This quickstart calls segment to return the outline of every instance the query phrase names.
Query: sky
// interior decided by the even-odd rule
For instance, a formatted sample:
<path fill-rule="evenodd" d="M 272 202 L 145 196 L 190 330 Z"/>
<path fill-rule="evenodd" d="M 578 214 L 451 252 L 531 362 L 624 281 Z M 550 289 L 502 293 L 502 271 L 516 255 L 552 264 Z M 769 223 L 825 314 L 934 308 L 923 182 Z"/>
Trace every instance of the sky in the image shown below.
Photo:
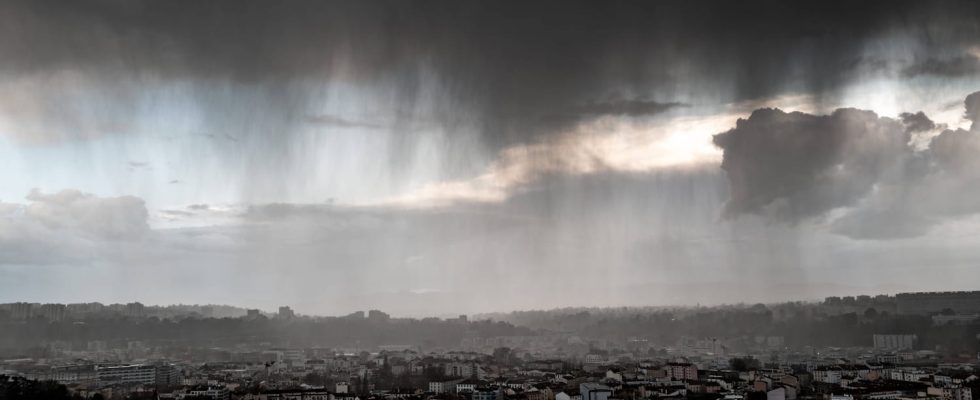
<path fill-rule="evenodd" d="M 980 3 L 945 1 L 684 1 L 305 1 L 11 0 L 0 6 L 0 302 L 142 302 L 148 304 L 226 304 L 267 309 L 289 304 L 300 313 L 334 315 L 375 307 L 402 317 L 578 306 L 685 305 L 820 299 L 824 296 L 978 289 L 980 279 Z"/>

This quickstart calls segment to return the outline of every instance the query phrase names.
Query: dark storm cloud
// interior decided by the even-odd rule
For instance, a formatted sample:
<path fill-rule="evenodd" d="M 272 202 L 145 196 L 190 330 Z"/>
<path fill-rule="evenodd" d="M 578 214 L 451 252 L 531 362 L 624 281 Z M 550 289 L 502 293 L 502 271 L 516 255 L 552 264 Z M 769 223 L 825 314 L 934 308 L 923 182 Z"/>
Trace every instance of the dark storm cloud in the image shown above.
<path fill-rule="evenodd" d="M 915 167 L 919 171 L 897 182 L 881 182 L 875 192 L 863 201 L 861 205 L 832 224 L 832 228 L 835 232 L 855 238 L 868 239 L 889 239 L 918 236 L 926 233 L 936 225 L 980 213 L 980 163 L 977 156 L 980 152 L 980 131 L 956 129 L 944 131 L 930 141 L 928 148 L 917 155 Z"/>
<path fill-rule="evenodd" d="M 433 118 L 452 126 L 464 115 L 480 128 L 481 143 L 494 148 L 562 128 L 540 120 L 575 109 L 591 114 L 646 115 L 655 104 L 634 100 L 601 106 L 600 100 L 618 92 L 631 99 L 655 98 L 668 103 L 693 94 L 724 102 L 791 92 L 818 92 L 846 84 L 861 67 L 866 43 L 900 29 L 911 45 L 960 47 L 978 35 L 976 3 L 864 2 L 625 2 L 548 1 L 530 2 L 428 1 L 293 1 L 289 2 L 233 1 L 191 2 L 95 0 L 72 2 L 14 0 L 0 4 L 0 71 L 10 74 L 31 74 L 70 70 L 96 86 L 111 110 L 116 97 L 132 94 L 145 83 L 184 80 L 211 82 L 192 90 L 214 127 L 232 131 L 248 127 L 270 136 L 289 135 L 318 91 L 308 88 L 309 82 L 328 81 L 380 85 L 393 92 L 404 118 L 412 118 L 412 103 L 435 101 Z M 46 120 L 65 122 L 49 128 L 60 131 L 82 124 L 95 132 L 127 132 L 127 123 L 88 109 L 47 107 L 56 113 L 75 113 L 61 117 L 48 115 Z M 33 97 L 38 104 L 58 104 L 58 96 L 43 89 Z M 246 93 L 223 93 L 220 81 L 251 87 Z M 430 75 L 439 82 L 438 93 L 426 96 Z M 257 146 L 276 152 L 275 141 L 258 141 Z"/>
<path fill-rule="evenodd" d="M 664 112 L 673 108 L 689 106 L 686 104 L 675 102 L 665 103 L 646 100 L 616 100 L 605 102 L 594 102 L 578 108 L 576 111 L 584 115 L 591 116 L 611 115 L 640 116 L 644 116 L 653 115 Z"/>
<path fill-rule="evenodd" d="M 973 76 L 980 73 L 980 60 L 974 55 L 968 54 L 945 58 L 928 58 L 905 68 L 902 72 L 906 77 L 913 77 L 921 75 L 929 75 L 950 78 L 966 76 Z"/>
<path fill-rule="evenodd" d="M 927 132 L 936 129 L 937 125 L 927 116 L 921 111 L 914 113 L 905 112 L 899 115 L 900 119 L 905 126 L 908 132 Z"/>
<path fill-rule="evenodd" d="M 971 130 L 947 129 L 930 140 L 925 150 L 915 150 L 909 140 L 911 133 L 932 130 L 938 127 L 923 113 L 903 113 L 900 121 L 877 116 L 873 112 L 850 109 L 839 109 L 829 115 L 812 115 L 798 112 L 788 113 L 771 109 L 762 109 L 739 121 L 733 129 L 715 136 L 715 143 L 724 150 L 723 167 L 730 183 L 730 196 L 725 209 L 726 216 L 733 217 L 743 214 L 756 214 L 791 223 L 824 216 L 833 209 L 846 209 L 843 215 L 831 222 L 830 229 L 838 234 L 861 239 L 893 239 L 923 235 L 938 224 L 980 213 L 980 130 L 975 122 Z M 968 118 L 977 119 L 980 95 L 977 91 L 964 100 Z"/>
<path fill-rule="evenodd" d="M 554 124 L 558 126 L 565 126 L 578 121 L 607 116 L 648 117 L 663 113 L 678 108 L 689 107 L 689 104 L 677 102 L 661 102 L 643 99 L 613 99 L 604 101 L 596 101 L 546 116 L 541 121 L 546 124 Z"/>
<path fill-rule="evenodd" d="M 965 117 L 971 121 L 972 121 L 972 125 L 971 130 L 977 131 L 980 126 L 980 92 L 976 92 L 971 94 L 966 98 L 964 103 L 965 107 Z"/>
<path fill-rule="evenodd" d="M 874 112 L 851 109 L 839 109 L 830 115 L 820 116 L 798 112 L 786 113 L 773 108 L 754 111 L 749 118 L 739 120 L 735 128 L 715 136 L 714 143 L 725 151 L 722 166 L 731 181 L 731 197 L 726 206 L 726 215 L 733 216 L 745 213 L 766 214 L 782 220 L 794 222 L 804 218 L 817 216 L 835 208 L 854 205 L 887 173 L 898 167 L 912 152 L 908 145 L 910 137 L 903 125 L 895 120 L 878 117 Z"/>

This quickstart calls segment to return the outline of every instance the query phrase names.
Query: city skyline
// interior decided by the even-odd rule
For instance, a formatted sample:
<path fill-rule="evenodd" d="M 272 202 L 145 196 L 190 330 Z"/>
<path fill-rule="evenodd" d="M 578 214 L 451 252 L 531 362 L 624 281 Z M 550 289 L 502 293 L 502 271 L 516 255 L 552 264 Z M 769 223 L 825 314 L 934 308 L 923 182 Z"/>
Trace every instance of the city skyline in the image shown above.
<path fill-rule="evenodd" d="M 516 313 L 593 311 L 606 312 L 612 311 L 639 312 L 720 308 L 742 308 L 761 305 L 768 306 L 803 305 L 846 305 L 857 310 L 862 307 L 885 304 L 896 313 L 905 314 L 933 315 L 952 310 L 953 314 L 972 318 L 976 314 L 980 315 L 980 306 L 974 304 L 980 297 L 980 291 L 938 291 L 934 292 L 907 292 L 891 294 L 872 294 L 829 296 L 822 299 L 794 299 L 766 303 L 741 302 L 712 304 L 681 304 L 625 306 L 566 306 L 547 309 L 524 309 L 498 310 L 468 314 L 395 315 L 376 309 L 348 310 L 335 315 L 317 314 L 298 314 L 288 304 L 269 309 L 251 308 L 228 304 L 144 304 L 137 301 L 105 304 L 95 301 L 72 303 L 44 303 L 20 301 L 0 304 L 0 312 L 10 313 L 7 317 L 24 320 L 39 317 L 58 321 L 75 318 L 89 318 L 91 314 L 108 313 L 104 316 L 127 317 L 145 317 L 156 314 L 158 318 L 184 318 L 194 315 L 203 318 L 222 318 L 265 315 L 291 318 L 299 316 L 312 318 L 361 316 L 370 319 L 376 314 L 394 318 L 412 319 L 425 318 L 465 319 L 471 316 L 478 320 L 493 320 L 499 316 Z"/>

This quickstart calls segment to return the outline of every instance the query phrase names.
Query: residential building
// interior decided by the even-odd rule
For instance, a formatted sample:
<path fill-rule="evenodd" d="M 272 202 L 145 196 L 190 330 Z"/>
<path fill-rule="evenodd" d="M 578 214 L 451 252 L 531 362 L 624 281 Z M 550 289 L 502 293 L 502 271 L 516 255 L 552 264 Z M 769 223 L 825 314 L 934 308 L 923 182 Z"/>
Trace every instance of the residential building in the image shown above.
<path fill-rule="evenodd" d="M 612 395 L 613 391 L 610 387 L 596 383 L 587 382 L 580 384 L 579 390 L 580 390 L 582 400 L 608 400 Z"/>
<path fill-rule="evenodd" d="M 913 334 L 873 334 L 873 345 L 876 350 L 901 350 L 914 349 L 919 338 Z"/>
<path fill-rule="evenodd" d="M 696 366 L 690 363 L 676 362 L 668 363 L 666 367 L 669 373 L 668 376 L 676 380 L 698 380 L 698 371 Z"/>
<path fill-rule="evenodd" d="M 102 367 L 96 367 L 96 373 L 98 381 L 104 383 L 137 384 L 143 384 L 150 385 L 156 383 L 157 375 L 157 369 L 154 365 L 136 364 L 131 365 L 112 366 Z"/>

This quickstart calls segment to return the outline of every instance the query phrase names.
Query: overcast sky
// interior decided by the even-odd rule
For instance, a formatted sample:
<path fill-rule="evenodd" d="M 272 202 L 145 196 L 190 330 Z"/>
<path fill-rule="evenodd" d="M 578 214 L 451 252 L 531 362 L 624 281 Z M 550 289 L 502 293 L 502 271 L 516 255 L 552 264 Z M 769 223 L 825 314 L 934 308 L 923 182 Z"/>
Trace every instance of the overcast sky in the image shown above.
<path fill-rule="evenodd" d="M 411 316 L 573 306 L 667 305 L 775 301 L 920 290 L 964 290 L 980 288 L 980 93 L 980 21 L 977 2 L 851 1 L 794 2 L 476 1 L 84 1 L 12 0 L 0 2 L 0 301 L 69 302 L 219 303 L 267 309 L 286 304 L 305 314 L 339 314 L 372 307 Z"/>

